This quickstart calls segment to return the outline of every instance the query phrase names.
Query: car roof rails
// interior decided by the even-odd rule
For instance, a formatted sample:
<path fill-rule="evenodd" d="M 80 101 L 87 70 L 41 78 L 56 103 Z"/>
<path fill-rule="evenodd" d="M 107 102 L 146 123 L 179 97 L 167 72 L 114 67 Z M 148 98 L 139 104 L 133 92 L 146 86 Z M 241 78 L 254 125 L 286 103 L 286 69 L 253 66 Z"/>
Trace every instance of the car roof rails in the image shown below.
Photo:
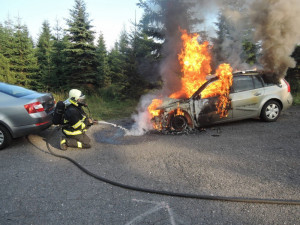
<path fill-rule="evenodd" d="M 259 74 L 259 71 L 257 70 L 246 70 L 242 71 L 238 71 L 232 73 L 235 74 L 233 75 L 238 74 L 253 75 L 255 75 Z"/>

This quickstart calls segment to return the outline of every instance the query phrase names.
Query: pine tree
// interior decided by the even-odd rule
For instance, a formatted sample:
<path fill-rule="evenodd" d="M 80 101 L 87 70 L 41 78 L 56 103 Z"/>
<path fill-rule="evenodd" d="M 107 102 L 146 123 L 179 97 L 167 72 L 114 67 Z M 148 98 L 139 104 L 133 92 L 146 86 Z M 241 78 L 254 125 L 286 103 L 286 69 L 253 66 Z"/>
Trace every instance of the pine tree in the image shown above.
<path fill-rule="evenodd" d="M 67 55 L 67 62 L 68 66 L 67 77 L 68 86 L 74 88 L 79 88 L 89 90 L 99 86 L 97 78 L 96 48 L 93 43 L 94 39 L 94 33 L 91 29 L 90 21 L 88 19 L 88 15 L 86 12 L 85 4 L 83 0 L 75 0 L 75 6 L 73 10 L 70 10 L 71 18 L 66 21 L 69 27 L 67 30 L 68 39 L 70 43 L 67 47 L 66 51 Z"/>
<path fill-rule="evenodd" d="M 8 38 L 8 37 L 5 32 L 5 28 L 3 27 L 1 23 L 0 24 L 0 82 L 5 82 L 9 83 L 11 78 L 10 74 L 9 61 L 3 54 L 4 52 L 5 54 L 5 49 L 6 41 Z"/>
<path fill-rule="evenodd" d="M 257 62 L 257 55 L 258 49 L 257 45 L 252 42 L 252 41 L 245 39 L 242 44 L 243 46 L 243 53 L 242 57 L 245 61 L 247 64 L 251 65 L 255 65 Z"/>
<path fill-rule="evenodd" d="M 138 25 L 134 24 L 134 28 L 130 35 L 130 43 L 132 50 L 130 59 L 135 60 L 135 64 L 136 76 L 134 79 L 138 83 L 138 86 L 144 88 L 144 85 L 146 85 L 145 81 L 149 82 L 153 84 L 157 82 L 159 78 L 159 64 L 161 59 L 161 55 L 157 49 L 159 49 L 158 44 L 141 29 Z"/>
<path fill-rule="evenodd" d="M 114 46 L 111 50 L 108 55 L 108 61 L 110 66 L 111 74 L 111 82 L 114 83 L 118 83 L 120 79 L 123 75 L 122 63 L 121 59 L 121 55 L 119 51 L 119 43 L 117 42 L 115 42 Z"/>
<path fill-rule="evenodd" d="M 106 87 L 110 85 L 111 83 L 110 70 L 108 62 L 108 55 L 105 43 L 104 38 L 102 33 L 100 33 L 97 45 L 96 53 L 97 57 L 97 61 L 98 65 L 97 64 L 98 79 L 98 83 L 99 83 L 101 87 Z"/>
<path fill-rule="evenodd" d="M 52 64 L 51 57 L 52 46 L 50 26 L 48 21 L 44 21 L 42 25 L 42 31 L 39 37 L 36 50 L 36 54 L 38 62 L 39 70 L 37 76 L 38 78 L 39 76 L 40 81 L 38 84 L 38 88 L 46 87 L 49 90 L 51 86 L 53 86 L 51 74 L 52 73 L 51 68 L 52 70 L 51 65 Z"/>
<path fill-rule="evenodd" d="M 7 75 L 4 79 L 4 81 L 5 81 L 12 84 L 16 84 L 17 82 L 15 78 L 14 73 L 10 68 L 12 59 L 13 58 L 15 54 L 14 45 L 14 26 L 13 21 L 8 18 L 4 23 L 6 25 L 2 27 L 1 36 L 1 40 L 0 53 L 3 55 L 2 60 L 2 66 L 3 72 Z M 7 73 L 6 73 L 8 68 L 9 68 L 9 72 Z"/>
<path fill-rule="evenodd" d="M 11 79 L 10 75 L 9 60 L 4 56 L 0 52 L 0 82 L 4 82 L 8 83 L 12 82 L 9 80 Z"/>
<path fill-rule="evenodd" d="M 6 39 L 5 30 L 1 22 L 0 24 L 0 53 L 2 54 L 4 51 L 3 46 L 5 42 Z"/>
<path fill-rule="evenodd" d="M 128 43 L 125 49 L 126 53 L 126 72 L 128 84 L 124 90 L 128 97 L 136 97 L 141 95 L 145 87 L 146 81 L 142 78 L 141 74 L 146 72 L 145 71 L 139 69 L 139 65 L 142 65 L 145 61 L 149 62 L 153 58 L 151 53 L 152 51 L 147 44 L 150 42 L 144 42 L 144 35 L 138 31 L 138 27 L 134 23 L 134 28 L 128 36 Z M 150 70 L 148 72 L 153 72 L 153 69 L 147 68 Z M 148 59 L 147 56 L 151 56 Z"/>
<path fill-rule="evenodd" d="M 156 40 L 160 40 L 156 44 L 156 51 L 159 52 L 162 48 L 162 44 L 168 41 L 168 38 L 172 37 L 172 38 L 176 37 L 180 39 L 180 33 L 178 28 L 186 29 L 189 33 L 193 26 L 199 23 L 201 21 L 194 17 L 191 9 L 196 5 L 191 1 L 171 0 L 139 0 L 138 6 L 144 10 L 142 18 L 139 25 L 143 28 L 143 32 Z"/>
<path fill-rule="evenodd" d="M 25 86 L 36 90 L 37 84 L 39 82 L 39 78 L 36 76 L 37 72 L 37 59 L 34 54 L 33 43 L 32 39 L 29 37 L 29 33 L 26 25 L 22 25 L 20 19 L 15 26 L 12 42 L 11 44 L 12 46 L 12 53 L 9 57 L 10 63 L 10 69 L 13 73 L 14 78 L 17 85 Z"/>
<path fill-rule="evenodd" d="M 110 72 L 111 84 L 108 89 L 109 89 L 108 94 L 107 92 L 108 97 L 116 99 L 123 99 L 127 96 L 123 95 L 123 91 L 126 85 L 126 78 L 123 57 L 119 49 L 119 43 L 117 42 L 116 41 L 114 46 L 108 54 L 108 63 L 110 68 Z"/>
<path fill-rule="evenodd" d="M 51 63 L 52 67 L 51 71 L 52 87 L 53 90 L 58 90 L 62 91 L 67 89 L 66 70 L 67 63 L 66 54 L 65 50 L 69 44 L 68 39 L 63 32 L 63 28 L 62 30 L 57 20 L 55 27 L 53 28 L 54 34 L 52 38 L 53 40 L 53 44 L 51 54 Z"/>

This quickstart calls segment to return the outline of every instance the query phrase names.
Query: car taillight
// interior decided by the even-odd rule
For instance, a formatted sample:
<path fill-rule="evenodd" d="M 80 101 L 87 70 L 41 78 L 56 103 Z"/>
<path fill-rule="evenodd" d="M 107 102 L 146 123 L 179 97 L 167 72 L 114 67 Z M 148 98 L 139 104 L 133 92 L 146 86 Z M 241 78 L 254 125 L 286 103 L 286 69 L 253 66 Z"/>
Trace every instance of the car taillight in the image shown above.
<path fill-rule="evenodd" d="M 44 108 L 40 102 L 36 102 L 32 103 L 24 105 L 25 108 L 29 114 L 33 113 L 42 112 L 44 111 Z"/>
<path fill-rule="evenodd" d="M 290 85 L 285 79 L 283 79 L 286 84 L 288 88 L 288 92 L 292 91 L 291 90 Z"/>

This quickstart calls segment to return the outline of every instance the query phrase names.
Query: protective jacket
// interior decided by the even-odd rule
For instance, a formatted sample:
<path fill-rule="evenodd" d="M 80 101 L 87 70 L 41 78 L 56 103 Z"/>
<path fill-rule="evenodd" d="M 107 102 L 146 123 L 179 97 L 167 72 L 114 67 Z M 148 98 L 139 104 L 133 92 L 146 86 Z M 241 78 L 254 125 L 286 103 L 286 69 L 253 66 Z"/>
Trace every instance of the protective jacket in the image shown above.
<path fill-rule="evenodd" d="M 66 135 L 70 136 L 83 134 L 91 125 L 88 118 L 86 114 L 82 108 L 77 102 L 72 100 L 68 100 L 70 104 L 66 107 L 65 113 L 64 116 L 64 125 L 62 130 Z"/>

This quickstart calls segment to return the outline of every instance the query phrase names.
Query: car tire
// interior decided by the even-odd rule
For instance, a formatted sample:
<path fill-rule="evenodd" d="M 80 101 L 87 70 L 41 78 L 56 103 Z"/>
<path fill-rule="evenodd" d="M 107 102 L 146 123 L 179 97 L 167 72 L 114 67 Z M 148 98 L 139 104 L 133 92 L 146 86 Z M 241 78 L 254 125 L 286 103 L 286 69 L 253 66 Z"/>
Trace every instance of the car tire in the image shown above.
<path fill-rule="evenodd" d="M 8 144 L 9 146 L 12 140 L 12 137 L 10 133 L 4 126 L 0 125 L 0 150 L 1 150 L 8 146 Z"/>
<path fill-rule="evenodd" d="M 261 118 L 263 121 L 270 122 L 274 122 L 279 118 L 281 110 L 281 106 L 280 105 L 277 101 L 271 100 L 266 103 L 265 104 L 262 109 L 261 114 Z"/>
<path fill-rule="evenodd" d="M 184 116 L 180 115 L 176 115 L 178 116 L 173 116 L 173 118 L 171 120 L 171 128 L 177 132 L 183 131 L 183 130 L 187 128 L 188 125 L 187 120 Z"/>

